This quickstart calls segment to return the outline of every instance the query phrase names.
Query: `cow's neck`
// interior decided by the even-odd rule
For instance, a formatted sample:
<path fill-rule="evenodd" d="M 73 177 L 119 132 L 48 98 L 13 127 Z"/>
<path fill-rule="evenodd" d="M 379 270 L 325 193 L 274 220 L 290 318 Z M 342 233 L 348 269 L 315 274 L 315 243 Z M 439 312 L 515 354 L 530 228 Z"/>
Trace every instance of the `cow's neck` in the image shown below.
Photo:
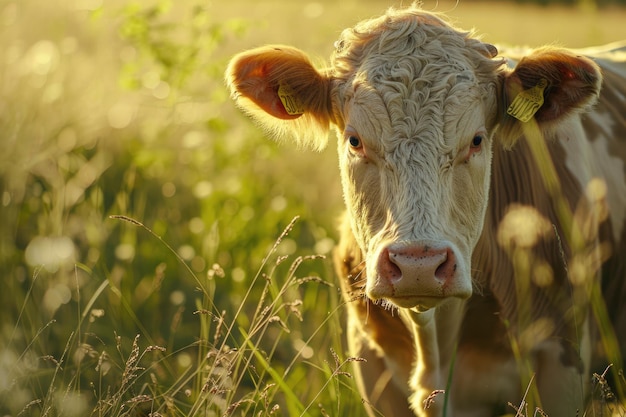
<path fill-rule="evenodd" d="M 411 387 L 414 393 L 411 398 L 411 402 L 416 410 L 424 410 L 424 401 L 432 394 L 446 389 L 448 377 L 458 341 L 458 334 L 466 301 L 458 299 L 450 299 L 443 306 L 423 312 L 417 312 L 410 310 L 403 310 L 403 319 L 412 332 L 414 339 L 416 351 L 416 360 L 415 367 L 411 381 Z M 427 415 L 440 415 L 444 402 L 444 393 L 435 394 L 434 400 L 429 409 L 423 411 Z"/>

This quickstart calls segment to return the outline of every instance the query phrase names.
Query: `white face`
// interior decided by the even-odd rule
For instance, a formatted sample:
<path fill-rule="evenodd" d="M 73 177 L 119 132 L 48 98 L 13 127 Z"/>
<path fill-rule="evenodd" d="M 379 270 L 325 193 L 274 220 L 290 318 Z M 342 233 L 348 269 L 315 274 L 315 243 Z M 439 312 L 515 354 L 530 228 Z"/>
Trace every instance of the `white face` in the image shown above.
<path fill-rule="evenodd" d="M 471 256 L 481 232 L 488 199 L 491 158 L 491 139 L 486 115 L 495 113 L 495 91 L 488 91 L 477 82 L 473 74 L 464 71 L 460 74 L 444 72 L 438 81 L 440 85 L 427 91 L 418 83 L 413 86 L 399 85 L 397 81 L 371 82 L 364 77 L 356 77 L 347 85 L 338 85 L 340 101 L 334 104 L 342 114 L 345 126 L 339 133 L 339 155 L 343 189 L 355 236 L 365 256 L 367 277 L 366 295 L 373 300 L 384 300 L 398 307 L 413 308 L 421 311 L 436 307 L 448 297 L 468 298 L 472 293 Z"/>

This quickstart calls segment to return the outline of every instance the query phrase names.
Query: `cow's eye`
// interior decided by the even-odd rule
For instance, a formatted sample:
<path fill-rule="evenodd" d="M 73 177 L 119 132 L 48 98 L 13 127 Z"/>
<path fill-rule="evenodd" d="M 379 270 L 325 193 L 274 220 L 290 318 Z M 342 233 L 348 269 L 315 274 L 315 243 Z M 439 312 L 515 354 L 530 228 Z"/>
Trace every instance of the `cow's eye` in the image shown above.
<path fill-rule="evenodd" d="M 348 141 L 351 147 L 357 149 L 361 147 L 361 139 L 354 135 L 350 135 L 348 138 Z"/>
<path fill-rule="evenodd" d="M 346 140 L 349 147 L 350 152 L 355 155 L 361 156 L 365 156 L 365 152 L 363 142 L 356 131 L 356 130 L 349 126 L 348 126 L 344 133 L 345 140 Z"/>
<path fill-rule="evenodd" d="M 483 139 L 484 138 L 480 135 L 475 135 L 472 141 L 471 147 L 474 148 L 478 148 L 481 146 Z"/>
<path fill-rule="evenodd" d="M 472 156 L 480 153 L 482 149 L 482 144 L 484 140 L 484 135 L 481 133 L 476 133 L 472 139 L 471 143 L 470 144 L 468 152 L 465 157 L 463 161 L 468 162 Z"/>

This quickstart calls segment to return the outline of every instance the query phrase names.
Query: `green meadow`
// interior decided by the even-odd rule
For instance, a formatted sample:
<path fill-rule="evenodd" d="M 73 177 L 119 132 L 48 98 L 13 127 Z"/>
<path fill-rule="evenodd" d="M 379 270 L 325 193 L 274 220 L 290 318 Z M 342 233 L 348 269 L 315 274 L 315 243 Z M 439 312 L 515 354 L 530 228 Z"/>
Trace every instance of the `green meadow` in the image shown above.
<path fill-rule="evenodd" d="M 235 108 L 224 85 L 223 74 L 229 58 L 238 51 L 268 43 L 292 44 L 310 53 L 322 66 L 342 28 L 379 14 L 394 3 L 379 1 L 242 1 L 0 0 L 0 407 L 0 416 L 359 416 L 364 411 L 351 374 L 353 360 L 346 351 L 344 327 L 345 307 L 332 271 L 331 252 L 337 239 L 336 226 L 343 206 L 333 139 L 325 151 L 318 153 L 271 141 Z M 504 2 L 424 1 L 424 8 L 447 13 L 460 28 L 475 28 L 489 43 L 534 46 L 550 43 L 576 48 L 626 39 L 626 9 L 583 2 L 577 7 L 550 7 Z"/>

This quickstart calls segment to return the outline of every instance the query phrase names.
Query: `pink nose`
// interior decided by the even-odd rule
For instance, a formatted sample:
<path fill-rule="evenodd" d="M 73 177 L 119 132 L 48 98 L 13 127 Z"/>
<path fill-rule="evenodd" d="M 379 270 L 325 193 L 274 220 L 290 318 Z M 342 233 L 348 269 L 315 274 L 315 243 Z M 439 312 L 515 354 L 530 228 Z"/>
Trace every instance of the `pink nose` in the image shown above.
<path fill-rule="evenodd" d="M 434 246 L 423 244 L 413 245 L 391 245 L 382 250 L 379 258 L 377 270 L 380 280 L 379 285 L 390 290 L 393 296 L 445 296 L 446 288 L 452 284 L 455 278 L 457 266 L 456 258 L 452 249 L 446 246 Z"/>

